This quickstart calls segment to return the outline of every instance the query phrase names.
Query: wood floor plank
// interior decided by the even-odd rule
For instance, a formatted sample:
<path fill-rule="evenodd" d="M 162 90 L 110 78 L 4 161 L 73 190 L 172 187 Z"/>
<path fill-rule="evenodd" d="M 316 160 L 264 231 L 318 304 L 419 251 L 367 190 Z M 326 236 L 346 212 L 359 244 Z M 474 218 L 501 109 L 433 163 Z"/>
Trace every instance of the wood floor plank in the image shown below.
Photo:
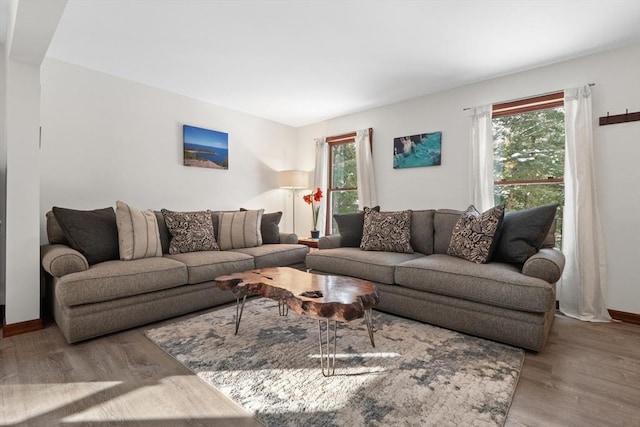
<path fill-rule="evenodd" d="M 194 375 L 144 336 L 144 331 L 203 313 L 205 311 L 71 345 L 67 345 L 57 326 L 49 321 L 43 330 L 7 338 L 0 339 L 0 424 L 33 426 L 74 425 L 121 426 L 257 426 L 261 425 L 235 403 Z M 640 326 L 620 323 L 593 324 L 557 315 L 547 346 L 541 353 L 528 352 L 506 424 L 511 427 L 536 426 L 622 426 L 640 427 Z"/>

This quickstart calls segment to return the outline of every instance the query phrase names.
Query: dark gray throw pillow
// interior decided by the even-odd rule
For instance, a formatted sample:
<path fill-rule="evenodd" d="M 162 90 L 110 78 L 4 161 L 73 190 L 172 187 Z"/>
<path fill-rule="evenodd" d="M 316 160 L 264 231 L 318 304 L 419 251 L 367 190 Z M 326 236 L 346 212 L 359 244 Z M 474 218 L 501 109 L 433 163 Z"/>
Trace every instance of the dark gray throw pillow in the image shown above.
<path fill-rule="evenodd" d="M 262 240 L 262 244 L 273 244 L 280 243 L 280 238 L 279 223 L 283 214 L 280 210 L 279 212 L 269 213 L 264 213 L 262 216 L 261 228 Z M 245 211 L 248 209 L 240 208 L 240 211 Z"/>
<path fill-rule="evenodd" d="M 363 236 L 364 216 L 364 211 L 358 211 L 358 212 L 343 214 L 334 214 L 333 217 L 336 221 L 341 238 L 341 247 L 360 247 L 361 241 Z M 379 212 L 380 208 L 381 207 L 377 206 L 371 209 Z"/>
<path fill-rule="evenodd" d="M 554 204 L 506 213 L 504 217 L 500 238 L 492 260 L 502 262 L 522 264 L 531 256 L 537 253 L 540 249 L 544 241 L 555 218 L 558 205 Z"/>
<path fill-rule="evenodd" d="M 53 206 L 52 211 L 65 236 L 71 247 L 84 255 L 90 265 L 105 261 L 119 259 L 119 253 L 118 232 L 115 212 L 112 207 L 87 211 L 63 208 Z"/>

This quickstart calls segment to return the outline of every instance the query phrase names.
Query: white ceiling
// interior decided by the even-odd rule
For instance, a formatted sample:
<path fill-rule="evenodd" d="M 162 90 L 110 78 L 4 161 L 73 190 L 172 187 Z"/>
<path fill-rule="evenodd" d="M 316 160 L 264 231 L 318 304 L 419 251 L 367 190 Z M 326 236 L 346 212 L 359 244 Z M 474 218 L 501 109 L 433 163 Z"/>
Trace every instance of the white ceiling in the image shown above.
<path fill-rule="evenodd" d="M 568 1 L 455 1 L 327 1 L 99 0 L 69 0 L 47 53 L 51 57 L 296 127 L 355 112 L 627 44 L 640 42 L 640 0 Z"/>

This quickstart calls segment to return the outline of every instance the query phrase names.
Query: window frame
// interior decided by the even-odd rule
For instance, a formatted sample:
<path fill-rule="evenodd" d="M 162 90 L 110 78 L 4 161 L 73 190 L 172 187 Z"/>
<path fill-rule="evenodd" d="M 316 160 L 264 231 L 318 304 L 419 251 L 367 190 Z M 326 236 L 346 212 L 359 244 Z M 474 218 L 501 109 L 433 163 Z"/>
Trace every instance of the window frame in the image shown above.
<path fill-rule="evenodd" d="M 328 145 L 328 168 L 326 188 L 325 226 L 325 236 L 331 229 L 332 212 L 331 197 L 333 192 L 344 191 L 357 191 L 358 186 L 354 187 L 333 187 L 333 148 L 341 145 L 355 143 L 356 131 L 328 137 L 324 139 Z M 372 141 L 373 129 L 369 127 L 369 144 L 372 152 Z"/>

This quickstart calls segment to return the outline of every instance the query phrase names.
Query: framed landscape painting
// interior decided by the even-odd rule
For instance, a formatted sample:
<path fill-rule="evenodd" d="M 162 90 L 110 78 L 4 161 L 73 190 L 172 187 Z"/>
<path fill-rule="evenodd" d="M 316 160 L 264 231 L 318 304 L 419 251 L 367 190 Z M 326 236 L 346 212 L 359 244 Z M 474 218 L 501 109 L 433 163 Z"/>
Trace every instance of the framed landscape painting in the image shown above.
<path fill-rule="evenodd" d="M 441 146 L 442 132 L 436 132 L 394 138 L 394 145 L 393 168 L 395 169 L 441 165 Z"/>
<path fill-rule="evenodd" d="M 187 125 L 183 125 L 184 163 L 185 166 L 191 166 L 216 169 L 228 169 L 228 134 L 223 132 L 215 131 Z"/>

